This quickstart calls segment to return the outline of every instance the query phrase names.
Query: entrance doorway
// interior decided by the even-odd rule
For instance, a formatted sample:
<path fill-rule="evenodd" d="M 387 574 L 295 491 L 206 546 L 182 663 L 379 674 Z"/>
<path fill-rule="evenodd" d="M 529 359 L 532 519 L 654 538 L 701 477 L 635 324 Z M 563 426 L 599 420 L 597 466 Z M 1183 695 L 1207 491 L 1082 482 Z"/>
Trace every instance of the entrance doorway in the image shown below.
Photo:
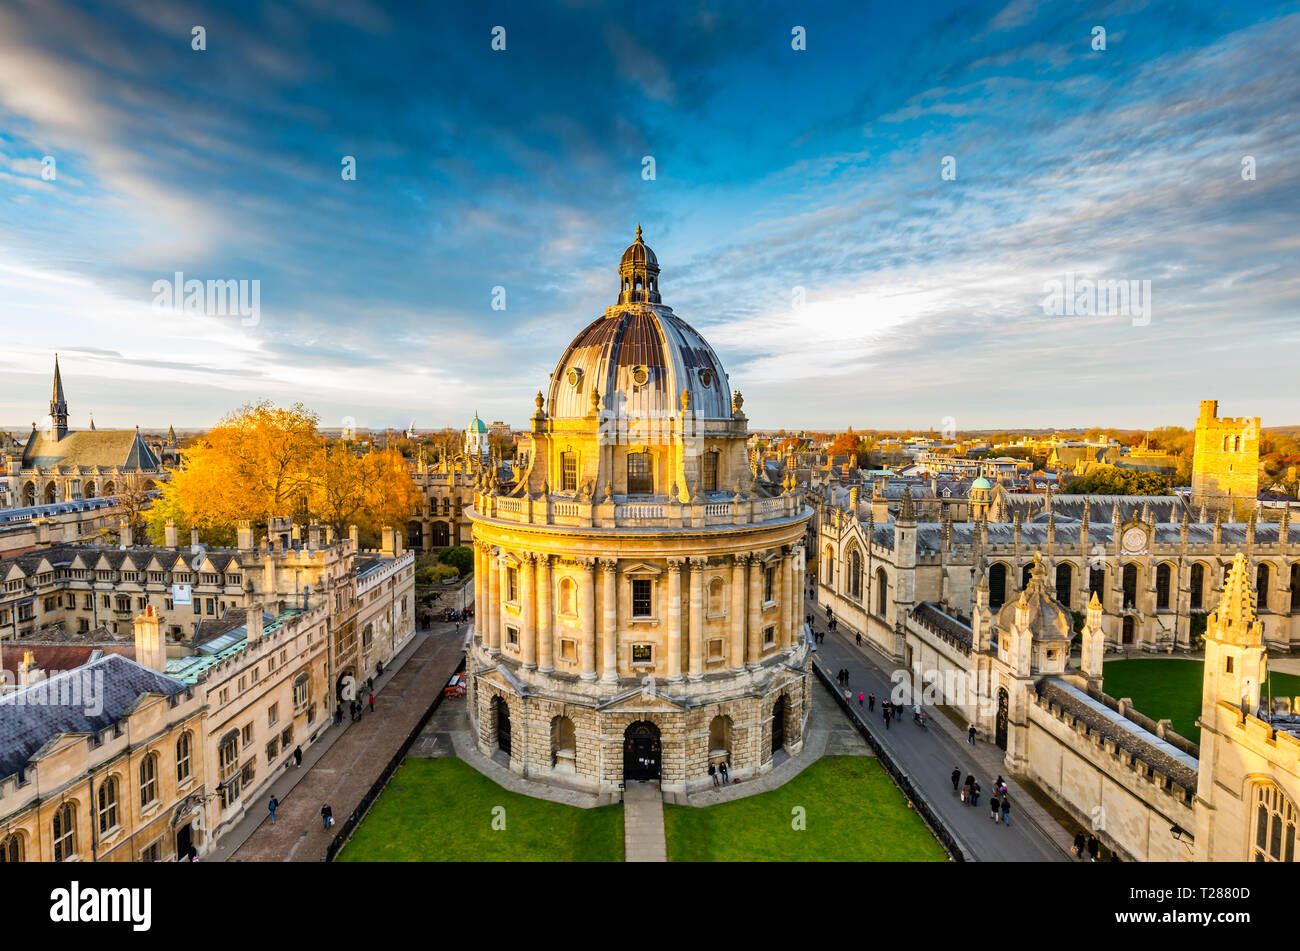
<path fill-rule="evenodd" d="M 1005 752 L 1008 742 L 1009 704 L 1009 694 L 1005 688 L 999 688 L 998 695 L 998 702 L 995 726 L 995 741 L 997 746 Z"/>
<path fill-rule="evenodd" d="M 187 861 L 193 844 L 191 823 L 187 823 L 176 832 L 176 861 Z"/>
<path fill-rule="evenodd" d="M 782 695 L 775 703 L 773 708 L 771 753 L 776 753 L 784 748 L 785 741 L 784 737 L 785 731 L 786 699 Z"/>
<path fill-rule="evenodd" d="M 1126 615 L 1123 620 L 1122 633 L 1122 643 L 1125 645 L 1133 645 L 1135 637 L 1135 618 L 1131 615 Z"/>
<path fill-rule="evenodd" d="M 661 751 L 660 732 L 657 726 L 649 721 L 636 721 L 629 726 L 625 732 L 624 749 L 624 782 L 659 780 L 661 773 Z"/>
<path fill-rule="evenodd" d="M 511 754 L 511 726 L 509 709 L 505 701 L 500 697 L 496 697 L 493 702 L 496 716 L 497 728 L 497 747 L 509 757 Z"/>

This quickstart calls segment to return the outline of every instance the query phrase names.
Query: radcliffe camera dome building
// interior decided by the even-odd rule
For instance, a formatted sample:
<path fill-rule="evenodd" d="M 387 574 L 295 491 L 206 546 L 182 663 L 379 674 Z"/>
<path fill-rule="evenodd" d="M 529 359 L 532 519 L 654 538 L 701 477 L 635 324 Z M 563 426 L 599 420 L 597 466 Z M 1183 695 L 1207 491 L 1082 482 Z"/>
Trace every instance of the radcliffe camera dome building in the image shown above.
<path fill-rule="evenodd" d="M 522 477 L 507 490 L 485 469 L 476 488 L 472 516 L 476 566 L 476 634 L 467 659 L 470 707 L 481 750 L 526 777 L 607 793 L 628 780 L 659 779 L 667 792 L 708 786 L 708 766 L 726 762 L 733 778 L 760 775 L 802 749 L 810 687 L 803 593 L 804 537 L 810 515 L 792 485 L 763 484 L 749 468 L 743 397 L 732 392 L 720 359 L 703 337 L 660 300 L 658 261 L 638 231 L 619 264 L 619 299 L 567 346 L 543 394 L 537 393 Z"/>

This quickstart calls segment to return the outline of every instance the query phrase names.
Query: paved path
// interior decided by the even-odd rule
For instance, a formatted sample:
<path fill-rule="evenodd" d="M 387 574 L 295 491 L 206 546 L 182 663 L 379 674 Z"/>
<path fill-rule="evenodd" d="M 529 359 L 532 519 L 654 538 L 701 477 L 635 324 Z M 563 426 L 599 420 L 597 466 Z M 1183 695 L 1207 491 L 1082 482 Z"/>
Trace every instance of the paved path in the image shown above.
<path fill-rule="evenodd" d="M 658 781 L 640 782 L 634 781 L 627 784 L 624 795 L 625 862 L 667 862 L 666 841 L 663 814 L 663 800 Z"/>
<path fill-rule="evenodd" d="M 454 624 L 438 624 L 429 632 L 419 632 L 402 655 L 405 659 L 398 670 L 390 667 L 377 689 L 374 714 L 364 713 L 360 721 L 331 728 L 328 748 L 318 751 L 326 737 L 313 746 L 301 770 L 288 770 L 293 775 L 284 792 L 272 785 L 280 803 L 275 826 L 267 822 L 266 803 L 270 791 L 249 807 L 248 816 L 206 860 L 213 861 L 323 861 L 336 829 L 325 833 L 318 813 L 323 803 L 328 802 L 339 825 L 354 810 L 463 659 L 464 633 L 456 634 Z M 245 822 L 254 825 L 253 831 L 240 837 Z"/>
<path fill-rule="evenodd" d="M 979 740 L 972 747 L 942 711 L 928 708 L 930 727 L 923 729 L 913 723 L 910 715 L 892 723 L 886 731 L 878 702 L 875 714 L 864 713 L 864 723 L 908 774 L 977 860 L 1000 861 L 1069 861 L 1070 835 L 1008 775 L 1000 748 Z M 878 698 L 888 697 L 892 685 L 886 672 L 895 669 L 892 663 L 866 646 L 856 648 L 852 635 L 829 633 L 817 651 L 818 658 L 832 675 L 842 668 L 849 668 L 852 694 L 874 692 Z M 988 815 L 988 795 L 999 773 L 1007 782 L 1012 800 L 1011 826 L 993 823 Z M 983 788 L 977 807 L 964 805 L 952 788 L 950 776 L 954 766 L 974 775 Z M 825 630 L 823 618 L 816 618 L 815 625 L 818 631 Z"/>

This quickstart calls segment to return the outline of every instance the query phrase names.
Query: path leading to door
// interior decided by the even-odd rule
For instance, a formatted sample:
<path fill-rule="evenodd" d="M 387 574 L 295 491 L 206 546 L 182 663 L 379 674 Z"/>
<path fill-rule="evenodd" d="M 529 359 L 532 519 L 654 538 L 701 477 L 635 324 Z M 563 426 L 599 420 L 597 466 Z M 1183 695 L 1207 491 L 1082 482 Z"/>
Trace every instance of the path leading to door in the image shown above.
<path fill-rule="evenodd" d="M 906 771 L 978 861 L 1069 861 L 1070 836 L 1012 779 L 1002 761 L 1002 750 L 984 741 L 968 744 L 941 710 L 928 708 L 930 727 L 920 728 L 907 716 L 885 728 L 878 703 L 875 713 L 863 711 L 862 718 L 877 739 Z M 848 668 L 855 708 L 857 692 L 874 693 L 878 699 L 890 697 L 893 663 L 865 645 L 858 648 L 850 637 L 838 632 L 829 634 L 818 647 L 819 660 L 831 673 Z M 1013 805 L 1010 827 L 991 821 L 987 805 L 989 793 L 998 774 L 1006 778 Z M 983 789 L 978 806 L 965 806 L 952 788 L 950 775 L 955 765 L 963 776 L 973 774 Z M 814 624 L 818 631 L 825 631 L 825 621 L 819 617 Z"/>
<path fill-rule="evenodd" d="M 666 842 L 663 813 L 663 798 L 658 781 L 627 782 L 624 796 L 625 862 L 667 862 Z"/>

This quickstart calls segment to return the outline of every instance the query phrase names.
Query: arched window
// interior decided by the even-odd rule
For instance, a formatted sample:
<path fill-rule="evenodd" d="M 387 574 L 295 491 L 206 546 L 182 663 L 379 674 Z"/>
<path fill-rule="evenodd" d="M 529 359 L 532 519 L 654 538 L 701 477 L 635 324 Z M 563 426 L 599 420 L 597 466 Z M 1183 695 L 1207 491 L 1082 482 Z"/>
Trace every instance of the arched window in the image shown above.
<path fill-rule="evenodd" d="M 1255 834 L 1251 857 L 1258 862 L 1294 862 L 1297 819 L 1296 807 L 1275 783 L 1265 781 L 1256 783 L 1254 789 L 1255 821 Z"/>
<path fill-rule="evenodd" d="M 1063 562 L 1057 565 L 1055 572 L 1055 579 L 1056 597 L 1059 603 L 1068 608 L 1071 604 L 1073 568 L 1069 562 Z"/>
<path fill-rule="evenodd" d="M 139 769 L 140 791 L 140 803 L 142 808 L 146 807 L 158 800 L 157 773 L 157 754 L 148 754 L 142 759 Z"/>
<path fill-rule="evenodd" d="M 89 499 L 95 498 L 96 488 L 94 481 L 89 481 L 84 485 L 83 497 Z"/>
<path fill-rule="evenodd" d="M 25 486 L 23 494 L 24 505 L 28 507 L 36 506 L 37 493 L 34 483 L 28 482 Z"/>
<path fill-rule="evenodd" d="M 1256 605 L 1258 612 L 1268 611 L 1269 601 L 1269 591 L 1271 580 L 1271 567 L 1269 562 L 1262 562 L 1257 566 L 1256 589 Z"/>
<path fill-rule="evenodd" d="M 1171 574 L 1171 567 L 1166 563 L 1162 563 L 1157 567 L 1156 576 L 1156 606 L 1158 610 L 1168 610 L 1170 606 Z"/>
<path fill-rule="evenodd" d="M 1006 591 L 1007 569 L 1003 563 L 995 563 L 990 567 L 988 575 L 989 597 L 990 610 L 997 611 L 1006 603 Z"/>
<path fill-rule="evenodd" d="M 627 476 L 628 494 L 636 495 L 641 494 L 648 495 L 654 493 L 654 482 L 650 454 L 646 452 L 635 452 L 627 454 Z"/>
<path fill-rule="evenodd" d="M 1136 564 L 1130 563 L 1122 568 L 1123 608 L 1128 609 L 1136 607 L 1138 579 L 1138 569 Z"/>
<path fill-rule="evenodd" d="M 99 833 L 103 835 L 118 825 L 118 781 L 116 777 L 109 777 L 100 782 L 98 793 L 98 821 Z"/>
<path fill-rule="evenodd" d="M 300 710 L 308 705 L 310 698 L 310 682 L 308 673 L 305 671 L 295 677 L 293 685 L 293 698 L 295 710 Z"/>
<path fill-rule="evenodd" d="M 1290 610 L 1293 612 L 1300 611 L 1300 563 L 1296 563 L 1291 566 L 1290 573 Z"/>
<path fill-rule="evenodd" d="M 44 500 L 46 504 L 52 504 L 56 502 L 56 497 L 57 491 L 55 482 L 50 482 L 45 489 Z"/>
<path fill-rule="evenodd" d="M 562 492 L 574 492 L 577 488 L 578 471 L 577 462 L 577 455 L 573 450 L 560 453 L 560 467 L 561 471 L 560 488 Z"/>
<path fill-rule="evenodd" d="M 1241 436 L 1236 436 L 1233 440 L 1233 452 L 1240 452 L 1241 448 Z"/>
<path fill-rule="evenodd" d="M 1224 436 L 1223 445 L 1223 451 L 1230 451 L 1231 447 L 1231 437 L 1227 436 Z"/>
<path fill-rule="evenodd" d="M 1028 587 L 1032 576 L 1032 563 L 1027 563 L 1022 566 L 1020 588 L 1024 589 Z"/>
<path fill-rule="evenodd" d="M 862 558 L 860 553 L 855 547 L 850 554 L 849 563 L 849 595 L 856 600 L 862 600 L 863 576 Z"/>
<path fill-rule="evenodd" d="M 176 770 L 177 782 L 181 783 L 191 776 L 191 736 L 190 732 L 183 732 L 178 739 L 176 746 Z"/>
<path fill-rule="evenodd" d="M 1101 567 L 1092 567 L 1089 571 L 1089 596 L 1095 593 L 1101 603 L 1105 604 L 1106 570 L 1104 566 Z"/>
<path fill-rule="evenodd" d="M 18 863 L 24 861 L 24 852 L 22 839 L 20 835 L 16 833 L 0 840 L 0 863 Z"/>
<path fill-rule="evenodd" d="M 832 547 L 828 545 L 823 553 L 824 571 L 824 584 L 829 587 L 834 587 L 834 553 Z"/>
<path fill-rule="evenodd" d="M 66 861 L 77 854 L 77 839 L 75 810 L 73 804 L 65 802 L 55 810 L 52 822 L 53 855 L 56 862 Z"/>
<path fill-rule="evenodd" d="M 702 483 L 704 491 L 716 491 L 718 487 L 718 464 L 719 452 L 711 450 L 704 453 L 702 459 Z"/>
<path fill-rule="evenodd" d="M 1189 591 L 1190 610 L 1198 611 L 1203 609 L 1204 590 L 1206 583 L 1206 570 L 1203 563 L 1194 563 L 1190 572 Z"/>
<path fill-rule="evenodd" d="M 368 623 L 363 630 L 362 637 L 362 646 L 364 650 L 368 650 L 373 642 L 373 623 Z"/>
<path fill-rule="evenodd" d="M 572 616 L 576 615 L 576 600 L 575 591 L 576 587 L 572 579 L 568 577 L 561 579 L 559 587 L 559 613 L 563 615 Z"/>
<path fill-rule="evenodd" d="M 708 614 L 716 616 L 724 613 L 724 581 L 720 578 L 715 578 L 710 582 L 708 592 Z"/>
<path fill-rule="evenodd" d="M 876 588 L 877 614 L 883 617 L 886 613 L 888 586 L 888 577 L 883 567 L 876 570 Z"/>

